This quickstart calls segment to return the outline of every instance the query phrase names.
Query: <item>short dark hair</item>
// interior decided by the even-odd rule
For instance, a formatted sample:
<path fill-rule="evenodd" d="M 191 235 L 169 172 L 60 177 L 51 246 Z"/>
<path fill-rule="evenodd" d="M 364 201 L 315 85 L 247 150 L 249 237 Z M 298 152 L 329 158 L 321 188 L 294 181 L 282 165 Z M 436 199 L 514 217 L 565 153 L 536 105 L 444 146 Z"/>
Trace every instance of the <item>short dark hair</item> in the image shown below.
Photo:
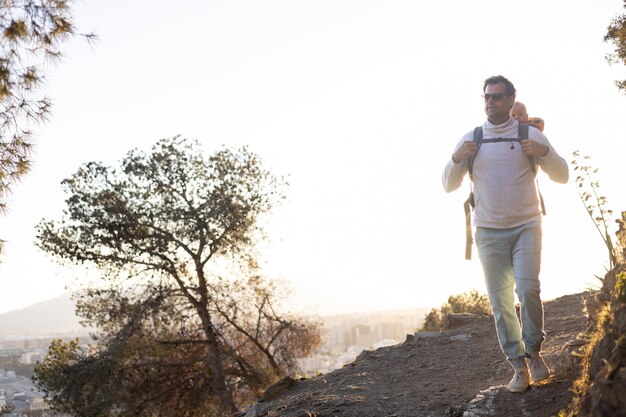
<path fill-rule="evenodd" d="M 505 90 L 506 94 L 510 96 L 515 94 L 516 90 L 514 86 L 508 79 L 500 75 L 492 76 L 488 78 L 484 81 L 483 92 L 484 92 L 487 85 L 490 85 L 502 83 L 505 84 Z"/>

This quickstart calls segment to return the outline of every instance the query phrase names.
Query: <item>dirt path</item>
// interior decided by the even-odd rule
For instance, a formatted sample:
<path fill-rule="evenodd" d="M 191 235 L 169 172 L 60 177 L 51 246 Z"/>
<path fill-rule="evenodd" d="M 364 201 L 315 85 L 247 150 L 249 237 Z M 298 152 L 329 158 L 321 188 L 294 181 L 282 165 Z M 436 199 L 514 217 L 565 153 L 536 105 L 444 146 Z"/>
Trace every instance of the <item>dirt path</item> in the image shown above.
<path fill-rule="evenodd" d="M 511 394 L 504 388 L 511 376 L 511 368 L 505 360 L 498 346 L 492 317 L 478 318 L 460 327 L 435 334 L 419 334 L 415 337 L 410 337 L 402 344 L 364 352 L 352 363 L 338 370 L 296 383 L 284 393 L 257 404 L 244 415 L 248 417 L 276 416 L 301 417 L 317 416 L 368 417 L 478 416 L 482 415 L 552 417 L 571 400 L 570 385 L 575 376 L 575 360 L 571 352 L 581 347 L 577 337 L 588 326 L 583 310 L 582 293 L 557 298 L 545 304 L 546 329 L 547 337 L 543 350 L 544 359 L 554 371 L 551 379 L 532 387 L 525 393 Z"/>

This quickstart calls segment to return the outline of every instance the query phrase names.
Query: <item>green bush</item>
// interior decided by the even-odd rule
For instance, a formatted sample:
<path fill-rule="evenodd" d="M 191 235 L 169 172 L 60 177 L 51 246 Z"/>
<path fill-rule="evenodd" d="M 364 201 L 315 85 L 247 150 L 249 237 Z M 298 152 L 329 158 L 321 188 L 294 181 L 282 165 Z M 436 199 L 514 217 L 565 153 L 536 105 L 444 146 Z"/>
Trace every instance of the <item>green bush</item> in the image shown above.
<path fill-rule="evenodd" d="M 469 292 L 450 296 L 447 302 L 442 305 L 439 309 L 433 308 L 425 317 L 424 322 L 420 330 L 425 331 L 437 331 L 445 329 L 446 325 L 446 318 L 448 314 L 459 313 L 463 313 L 482 314 L 487 315 L 491 314 L 491 309 L 487 295 L 483 294 L 479 294 L 477 290 L 474 289 Z"/>

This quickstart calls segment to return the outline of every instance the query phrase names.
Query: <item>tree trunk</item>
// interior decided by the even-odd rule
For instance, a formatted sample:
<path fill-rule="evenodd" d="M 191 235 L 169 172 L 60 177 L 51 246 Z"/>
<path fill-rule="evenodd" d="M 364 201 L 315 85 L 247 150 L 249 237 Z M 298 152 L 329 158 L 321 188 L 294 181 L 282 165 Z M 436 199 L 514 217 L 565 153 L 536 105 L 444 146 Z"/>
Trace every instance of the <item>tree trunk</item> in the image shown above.
<path fill-rule="evenodd" d="M 209 353 L 209 364 L 212 374 L 212 382 L 221 404 L 225 411 L 228 411 L 232 416 L 237 410 L 231 393 L 227 388 L 225 380 L 224 365 L 222 358 L 222 354 L 215 331 L 212 325 L 209 313 L 201 307 L 198 307 L 198 312 L 202 322 L 204 332 L 206 336 Z"/>

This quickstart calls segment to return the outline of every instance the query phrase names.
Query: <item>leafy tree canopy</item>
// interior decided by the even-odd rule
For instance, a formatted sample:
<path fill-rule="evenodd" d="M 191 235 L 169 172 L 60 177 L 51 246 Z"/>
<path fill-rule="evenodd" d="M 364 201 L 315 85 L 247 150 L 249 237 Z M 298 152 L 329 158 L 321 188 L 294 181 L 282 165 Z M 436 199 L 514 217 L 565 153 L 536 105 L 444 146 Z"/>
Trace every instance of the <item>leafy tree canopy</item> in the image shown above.
<path fill-rule="evenodd" d="M 607 58 L 610 63 L 619 63 L 626 64 L 626 14 L 622 14 L 613 19 L 607 30 L 607 32 L 603 41 L 612 43 L 615 48 L 615 54 L 610 54 Z M 622 92 L 626 93 L 626 80 L 620 80 L 615 82 L 617 86 Z M 624 8 L 626 8 L 626 0 L 624 0 Z"/>
<path fill-rule="evenodd" d="M 93 264 L 102 271 L 103 286 L 87 288 L 78 295 L 78 312 L 87 323 L 98 328 L 98 344 L 91 353 L 85 353 L 68 344 L 58 343 L 36 371 L 36 379 L 57 409 L 82 415 L 105 416 L 115 410 L 116 415 L 231 415 L 240 405 L 253 399 L 275 380 L 297 368 L 296 358 L 308 355 L 320 342 L 319 325 L 303 318 L 282 314 L 276 308 L 286 292 L 279 284 L 264 279 L 258 272 L 254 245 L 263 234 L 258 222 L 283 196 L 284 181 L 265 169 L 257 155 L 244 148 L 236 150 L 222 149 L 205 159 L 197 142 L 176 137 L 159 141 L 148 154 L 138 150 L 131 151 L 116 169 L 94 162 L 85 164 L 63 184 L 68 195 L 67 206 L 61 221 L 43 220 L 38 227 L 38 246 L 65 262 Z M 90 396 L 102 398 L 98 403 L 87 404 Z"/>
<path fill-rule="evenodd" d="M 29 156 L 32 146 L 32 125 L 46 120 L 50 110 L 51 101 L 40 94 L 39 90 L 43 82 L 47 64 L 61 58 L 61 45 L 70 38 L 77 35 L 72 17 L 72 0 L 1 0 L 0 5 L 0 212 L 6 208 L 6 193 L 11 190 L 11 185 L 28 171 L 31 163 Z M 80 35 L 90 40 L 95 39 L 93 34 Z"/>

